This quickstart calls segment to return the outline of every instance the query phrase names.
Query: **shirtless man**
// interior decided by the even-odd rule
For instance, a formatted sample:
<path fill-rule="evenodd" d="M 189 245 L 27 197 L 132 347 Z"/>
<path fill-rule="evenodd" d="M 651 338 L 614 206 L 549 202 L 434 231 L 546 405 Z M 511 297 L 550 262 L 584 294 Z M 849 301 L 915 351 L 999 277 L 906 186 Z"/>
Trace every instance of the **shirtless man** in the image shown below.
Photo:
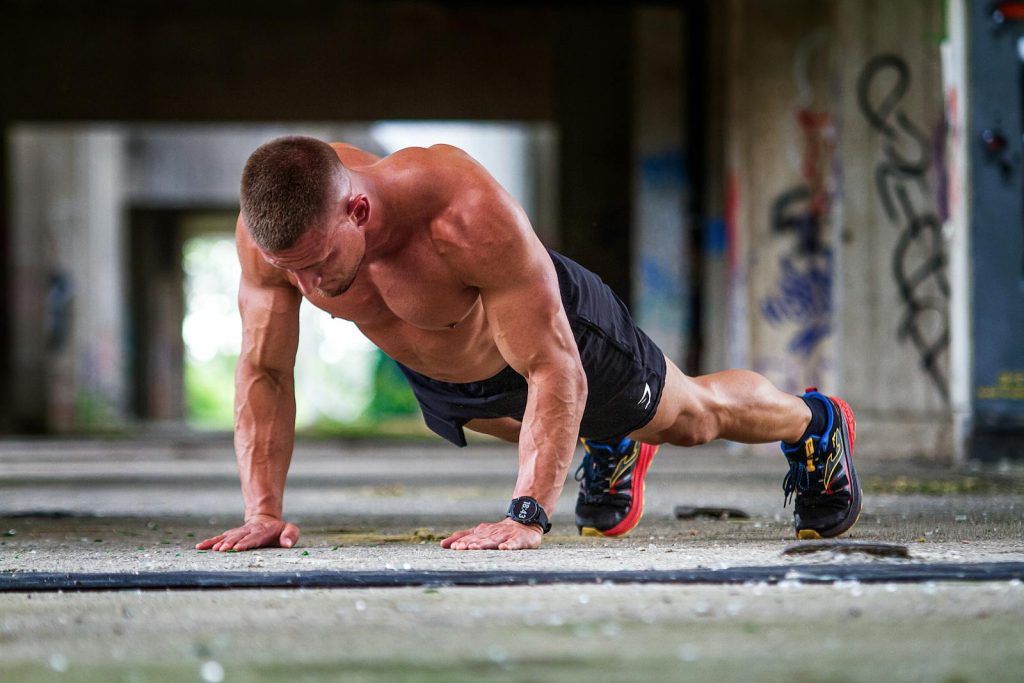
<path fill-rule="evenodd" d="M 245 506 L 243 525 L 201 542 L 196 548 L 222 551 L 295 545 L 300 530 L 283 519 L 283 494 L 293 446 L 295 406 L 293 369 L 298 339 L 298 312 L 302 296 L 333 316 L 350 320 L 403 369 L 432 431 L 462 447 L 465 428 L 517 442 L 519 470 L 505 518 L 452 533 L 440 545 L 454 550 L 538 548 L 567 476 L 578 436 L 588 451 L 576 476 L 581 480 L 575 519 L 581 533 L 619 536 L 633 529 L 643 512 L 644 477 L 659 443 L 690 446 L 720 438 L 749 443 L 781 441 L 790 469 L 784 484 L 787 501 L 795 493 L 795 527 L 798 537 L 836 536 L 853 526 L 860 512 L 861 497 L 853 467 L 854 417 L 846 403 L 810 390 L 800 397 L 783 393 L 753 371 L 733 370 L 693 378 L 685 376 L 631 320 L 625 307 L 595 274 L 541 245 L 521 207 L 481 166 L 461 150 L 447 145 L 405 149 L 382 159 L 348 145 L 292 136 L 270 141 L 253 152 L 243 172 L 236 240 L 242 271 L 239 300 L 244 336 L 236 374 L 235 445 Z"/>

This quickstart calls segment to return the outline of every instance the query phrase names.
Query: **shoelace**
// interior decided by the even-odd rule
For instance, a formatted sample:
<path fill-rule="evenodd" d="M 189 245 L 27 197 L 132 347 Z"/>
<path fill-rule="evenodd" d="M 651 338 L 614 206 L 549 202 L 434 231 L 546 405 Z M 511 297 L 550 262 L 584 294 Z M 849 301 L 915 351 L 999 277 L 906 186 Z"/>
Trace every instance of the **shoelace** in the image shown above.
<path fill-rule="evenodd" d="M 598 502 L 612 495 L 608 487 L 608 483 L 619 461 L 613 458 L 601 459 L 594 458 L 592 452 L 586 451 L 584 456 L 574 475 L 574 480 L 583 483 L 585 498 L 588 502 Z M 599 448 L 606 450 L 615 455 L 622 455 L 616 450 L 600 444 L 591 444 L 591 448 Z"/>
<path fill-rule="evenodd" d="M 601 477 L 598 468 L 598 464 L 588 451 L 584 456 L 574 475 L 574 479 L 578 482 L 582 481 L 584 486 L 585 494 L 588 499 L 592 499 L 609 493 L 609 489 L 604 485 L 609 479 L 609 477 Z"/>
<path fill-rule="evenodd" d="M 783 485 L 785 495 L 784 507 L 788 505 L 794 494 L 799 490 L 802 496 L 800 505 L 804 507 L 811 506 L 820 514 L 830 511 L 837 511 L 846 509 L 849 504 L 850 497 L 847 491 L 837 491 L 829 495 L 822 491 L 816 491 L 812 489 L 813 482 L 805 464 L 799 461 L 789 461 L 789 471 L 784 478 Z"/>
<path fill-rule="evenodd" d="M 784 507 L 788 505 L 797 490 L 807 495 L 811 487 L 811 475 L 804 462 L 796 460 L 788 460 L 789 469 L 783 481 L 784 499 Z M 829 444 L 829 438 L 835 422 L 835 415 L 831 401 L 828 397 L 813 389 L 809 389 L 805 392 L 804 397 L 812 396 L 820 400 L 825 404 L 827 411 L 827 422 L 826 427 L 821 436 L 817 437 L 819 450 L 826 451 Z M 786 452 L 783 445 L 783 452 Z"/>
<path fill-rule="evenodd" d="M 789 469 L 783 481 L 783 488 L 785 496 L 784 501 L 784 507 L 787 506 L 794 494 L 798 489 L 802 492 L 806 492 L 810 489 L 811 483 L 811 476 L 805 464 L 800 461 L 788 460 Z"/>

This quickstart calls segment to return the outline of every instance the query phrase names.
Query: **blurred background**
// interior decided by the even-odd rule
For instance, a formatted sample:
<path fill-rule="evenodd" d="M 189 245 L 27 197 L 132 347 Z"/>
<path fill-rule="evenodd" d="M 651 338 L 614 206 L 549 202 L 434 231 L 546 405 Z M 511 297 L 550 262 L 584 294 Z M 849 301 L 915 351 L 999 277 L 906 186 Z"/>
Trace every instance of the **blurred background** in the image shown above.
<path fill-rule="evenodd" d="M 412 145 L 455 144 L 476 157 L 522 202 L 542 240 L 600 274 L 630 305 L 641 325 L 688 374 L 750 366 L 793 393 L 813 384 L 844 396 L 858 409 L 858 446 L 878 454 L 942 459 L 1024 457 L 1024 215 L 1021 152 L 1024 123 L 1024 2 L 965 0 L 750 0 L 574 3 L 401 1 L 111 2 L 97 6 L 65 0 L 7 0 L 0 10 L 0 128 L 0 434 L 105 435 L 231 430 L 232 372 L 239 344 L 233 235 L 241 168 L 252 149 L 272 137 L 295 133 L 348 142 L 381 155 Z M 415 403 L 395 367 L 348 323 L 304 307 L 297 377 L 299 427 L 305 434 L 425 435 Z"/>

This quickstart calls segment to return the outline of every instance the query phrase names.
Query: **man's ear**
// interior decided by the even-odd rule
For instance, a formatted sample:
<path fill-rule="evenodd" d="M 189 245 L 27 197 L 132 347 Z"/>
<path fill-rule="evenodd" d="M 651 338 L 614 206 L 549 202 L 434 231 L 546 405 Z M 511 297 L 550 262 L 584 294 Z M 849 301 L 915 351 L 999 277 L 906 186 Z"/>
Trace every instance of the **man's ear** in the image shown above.
<path fill-rule="evenodd" d="M 353 218 L 356 224 L 360 226 L 365 225 L 370 216 L 370 206 L 368 198 L 364 195 L 360 194 L 349 199 L 348 212 Z"/>

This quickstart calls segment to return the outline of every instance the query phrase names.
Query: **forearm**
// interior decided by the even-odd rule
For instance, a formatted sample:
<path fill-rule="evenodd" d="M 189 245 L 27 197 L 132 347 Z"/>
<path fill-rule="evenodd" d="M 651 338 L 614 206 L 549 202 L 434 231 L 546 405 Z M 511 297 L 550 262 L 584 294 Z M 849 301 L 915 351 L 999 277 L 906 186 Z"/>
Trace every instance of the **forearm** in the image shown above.
<path fill-rule="evenodd" d="M 247 521 L 258 514 L 281 518 L 283 511 L 283 496 L 294 443 L 295 404 L 293 376 L 286 372 L 266 372 L 240 362 L 236 375 L 235 420 L 235 447 Z"/>
<path fill-rule="evenodd" d="M 585 375 L 578 363 L 568 363 L 532 372 L 528 378 L 528 399 L 519 440 L 519 465 L 517 481 L 513 496 L 530 496 L 536 499 L 550 516 L 554 509 L 565 482 L 574 452 L 587 394 Z"/>

